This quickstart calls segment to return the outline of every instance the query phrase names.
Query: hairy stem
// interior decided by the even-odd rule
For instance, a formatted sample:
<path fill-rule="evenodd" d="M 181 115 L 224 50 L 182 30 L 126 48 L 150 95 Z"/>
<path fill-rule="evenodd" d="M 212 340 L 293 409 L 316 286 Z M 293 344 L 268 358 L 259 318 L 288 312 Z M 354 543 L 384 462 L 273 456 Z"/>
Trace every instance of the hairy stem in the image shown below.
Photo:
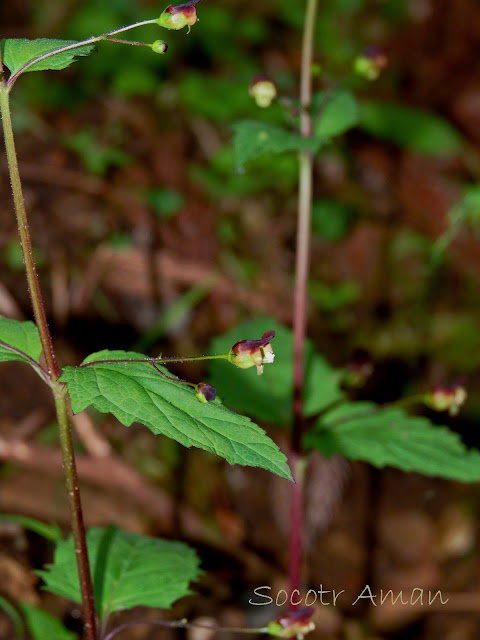
<path fill-rule="evenodd" d="M 85 529 L 78 482 L 78 478 L 68 415 L 65 389 L 56 391 L 55 403 L 58 422 L 67 493 L 71 512 L 72 530 L 80 584 L 81 588 L 84 617 L 84 637 L 88 640 L 96 640 L 97 636 L 96 629 L 96 622 L 93 591 L 87 549 Z"/>
<path fill-rule="evenodd" d="M 303 424 L 303 405 L 302 392 L 304 384 L 304 349 L 307 319 L 307 288 L 310 258 L 313 155 L 310 150 L 299 153 L 299 185 L 296 254 L 293 332 L 293 418 L 292 447 L 296 471 L 300 471 L 300 461 Z M 314 29 L 318 0 L 306 0 L 306 6 L 302 45 L 300 92 L 301 113 L 300 134 L 306 138 L 311 137 L 311 123 L 310 110 L 312 90 L 311 69 L 313 53 Z M 298 472 L 296 476 L 297 485 L 293 487 L 291 499 L 290 566 L 290 593 L 299 588 L 302 559 L 301 543 L 302 533 L 302 515 L 303 489 L 302 473 Z"/>
<path fill-rule="evenodd" d="M 34 258 L 15 148 L 9 102 L 9 88 L 1 81 L 0 86 L 0 105 L 7 158 L 21 246 L 34 316 L 47 365 L 49 382 L 53 393 L 58 421 L 66 481 L 67 492 L 71 513 L 72 525 L 80 582 L 85 621 L 85 637 L 89 640 L 96 640 L 96 625 L 92 586 L 87 551 L 79 489 L 66 403 L 66 391 L 63 384 L 58 380 L 60 372 L 54 352 L 52 338 L 49 330 Z"/>
<path fill-rule="evenodd" d="M 202 361 L 220 359 L 229 359 L 231 354 L 221 354 L 219 355 L 193 356 L 194 357 L 180 357 L 174 356 L 133 359 L 116 359 L 94 360 L 80 364 L 78 368 L 83 368 L 104 364 L 133 363 L 162 364 L 186 362 Z"/>

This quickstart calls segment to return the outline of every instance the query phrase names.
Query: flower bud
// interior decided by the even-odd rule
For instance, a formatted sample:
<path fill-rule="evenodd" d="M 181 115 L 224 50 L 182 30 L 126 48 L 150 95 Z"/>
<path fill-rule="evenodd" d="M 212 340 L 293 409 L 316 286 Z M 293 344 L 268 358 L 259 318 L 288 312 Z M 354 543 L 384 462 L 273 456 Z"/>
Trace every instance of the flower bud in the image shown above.
<path fill-rule="evenodd" d="M 242 340 L 236 343 L 232 348 L 230 354 L 230 362 L 239 368 L 246 369 L 256 366 L 258 375 L 263 374 L 263 365 L 267 363 L 273 363 L 274 359 L 274 354 L 269 341 L 275 336 L 275 331 L 270 331 L 263 334 L 262 339 L 258 340 Z"/>
<path fill-rule="evenodd" d="M 189 0 L 188 2 L 177 5 L 169 5 L 162 13 L 156 22 L 162 27 L 173 30 L 179 30 L 186 26 L 191 27 L 197 20 L 196 9 L 194 5 L 200 1 L 198 0 Z"/>
<path fill-rule="evenodd" d="M 458 414 L 461 406 L 463 405 L 467 398 L 467 393 L 464 387 L 460 384 L 456 384 L 448 387 L 446 386 L 436 388 L 429 394 L 425 397 L 425 403 L 430 407 L 436 411 L 448 411 L 449 415 L 454 416 Z"/>
<path fill-rule="evenodd" d="M 368 80 L 372 81 L 377 79 L 382 71 L 387 67 L 388 60 L 384 52 L 379 47 L 371 47 L 365 51 L 364 54 L 356 58 L 354 62 L 354 71 L 359 75 Z"/>
<path fill-rule="evenodd" d="M 373 364 L 367 352 L 359 351 L 351 362 L 345 367 L 341 382 L 342 386 L 347 389 L 357 389 L 363 387 L 372 374 L 373 372 Z"/>
<path fill-rule="evenodd" d="M 278 617 L 275 621 L 268 624 L 268 633 L 270 635 L 282 638 L 292 638 L 296 636 L 301 640 L 306 634 L 315 629 L 315 625 L 310 619 L 314 611 L 313 607 L 304 607 L 290 611 Z"/>
<path fill-rule="evenodd" d="M 253 78 L 249 86 L 249 94 L 255 101 L 258 107 L 264 108 L 269 107 L 277 95 L 277 91 L 275 83 L 265 74 L 256 74 Z"/>
<path fill-rule="evenodd" d="M 152 50 L 156 53 L 162 54 L 166 52 L 168 48 L 168 46 L 166 42 L 162 40 L 156 40 L 151 46 Z"/>
<path fill-rule="evenodd" d="M 214 400 L 216 396 L 216 389 L 208 383 L 204 382 L 199 382 L 195 387 L 195 395 L 197 399 L 201 402 L 206 403 L 210 402 Z"/>

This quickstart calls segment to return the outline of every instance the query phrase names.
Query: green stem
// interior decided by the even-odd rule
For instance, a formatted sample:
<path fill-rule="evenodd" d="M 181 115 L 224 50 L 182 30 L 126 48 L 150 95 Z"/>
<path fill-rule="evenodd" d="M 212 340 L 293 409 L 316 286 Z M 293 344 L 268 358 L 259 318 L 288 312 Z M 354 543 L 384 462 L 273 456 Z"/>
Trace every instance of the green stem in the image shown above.
<path fill-rule="evenodd" d="M 131 363 L 163 364 L 182 362 L 202 361 L 220 359 L 229 359 L 231 354 L 221 354 L 219 355 L 212 355 L 188 357 L 179 357 L 175 356 L 162 358 L 163 357 L 155 358 L 131 359 L 110 359 L 94 361 L 90 361 L 79 365 L 79 368 L 85 368 L 91 366 L 104 364 Z"/>
<path fill-rule="evenodd" d="M 151 48 L 151 44 L 145 42 L 129 40 L 127 39 L 122 39 L 111 37 L 106 37 L 105 36 L 104 41 L 108 42 L 112 42 L 120 44 L 130 45 L 137 46 L 142 46 L 146 47 Z"/>
<path fill-rule="evenodd" d="M 14 141 L 9 102 L 9 91 L 3 83 L 0 87 L 0 104 L 8 166 L 16 213 L 22 251 L 33 310 L 43 349 L 49 375 L 55 379 L 59 377 L 60 371 L 54 354 L 51 336 L 48 325 L 36 269 L 23 195 Z"/>
<path fill-rule="evenodd" d="M 47 366 L 49 380 L 54 398 L 60 434 L 60 441 L 64 463 L 67 491 L 71 514 L 72 524 L 85 620 L 85 637 L 89 640 L 96 640 L 96 624 L 92 585 L 88 560 L 82 510 L 66 403 L 66 391 L 63 384 L 58 380 L 60 372 L 54 352 L 52 338 L 49 330 L 35 263 L 23 195 L 15 148 L 9 102 L 9 88 L 0 81 L 0 105 L 7 158 L 22 252 L 34 315 Z"/>
<path fill-rule="evenodd" d="M 301 463 L 303 420 L 303 397 L 305 360 L 304 353 L 307 319 L 307 290 L 310 259 L 311 215 L 313 184 L 313 155 L 310 150 L 299 153 L 299 184 L 296 253 L 293 334 L 293 400 L 292 461 L 299 472 L 296 477 L 297 485 L 293 488 L 291 496 L 291 520 L 289 565 L 290 587 L 291 593 L 300 587 L 302 556 L 302 537 L 303 519 L 302 514 L 303 492 L 303 475 L 300 471 Z M 303 138 L 310 138 L 312 129 L 310 112 L 312 89 L 311 68 L 313 59 L 314 39 L 314 31 L 318 0 L 306 0 L 306 8 L 302 43 L 300 93 L 301 112 L 300 133 Z"/>
<path fill-rule="evenodd" d="M 5 85 L 9 88 L 13 85 L 17 78 L 31 67 L 39 62 L 49 58 L 57 54 L 95 43 L 103 40 L 107 40 L 116 35 L 140 26 L 157 23 L 157 19 L 151 19 L 129 25 L 85 40 L 76 42 L 72 44 L 50 51 L 31 60 L 13 74 L 12 74 Z"/>
<path fill-rule="evenodd" d="M 66 400 L 66 391 L 64 387 L 62 391 L 58 388 L 55 397 L 55 402 L 59 431 L 68 500 L 70 505 L 73 537 L 83 604 L 84 620 L 84 635 L 87 640 L 97 640 L 95 611 L 93 591 L 86 541 L 86 534 L 80 497 L 78 480 Z"/>

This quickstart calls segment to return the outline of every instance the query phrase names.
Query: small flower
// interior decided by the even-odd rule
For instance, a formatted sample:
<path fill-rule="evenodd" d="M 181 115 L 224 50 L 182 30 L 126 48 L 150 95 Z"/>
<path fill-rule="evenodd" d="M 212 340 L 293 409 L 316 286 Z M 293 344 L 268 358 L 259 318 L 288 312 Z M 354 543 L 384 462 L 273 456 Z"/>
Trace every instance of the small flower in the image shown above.
<path fill-rule="evenodd" d="M 359 351 L 351 362 L 345 367 L 341 383 L 344 388 L 349 389 L 357 389 L 363 387 L 372 374 L 374 369 L 372 361 L 367 353 Z"/>
<path fill-rule="evenodd" d="M 256 74 L 253 78 L 249 86 L 249 95 L 256 100 L 255 101 L 258 107 L 264 108 L 269 107 L 277 95 L 277 91 L 275 83 L 265 74 Z"/>
<path fill-rule="evenodd" d="M 454 416 L 458 414 L 461 406 L 463 405 L 467 398 L 467 393 L 464 387 L 458 383 L 450 386 L 441 386 L 437 387 L 429 394 L 425 397 L 425 403 L 430 407 L 436 411 L 448 411 L 449 415 Z"/>
<path fill-rule="evenodd" d="M 232 348 L 230 354 L 230 361 L 239 368 L 246 369 L 256 366 L 258 375 L 263 374 L 263 365 L 269 363 L 273 363 L 274 359 L 274 355 L 273 350 L 270 344 L 271 339 L 275 336 L 275 331 L 270 331 L 263 334 L 262 339 L 258 340 L 242 340 L 236 343 Z"/>
<path fill-rule="evenodd" d="M 210 402 L 214 400 L 216 396 L 216 389 L 208 383 L 204 382 L 199 382 L 195 387 L 195 395 L 197 399 L 201 402 L 206 403 Z"/>
<path fill-rule="evenodd" d="M 315 624 L 310 620 L 314 612 L 313 607 L 303 607 L 305 608 L 296 609 L 280 616 L 274 621 L 269 623 L 268 628 L 269 635 L 284 638 L 291 638 L 296 636 L 301 640 L 306 634 L 315 629 Z"/>
<path fill-rule="evenodd" d="M 162 13 L 156 22 L 162 27 L 173 30 L 179 30 L 186 26 L 190 27 L 197 22 L 196 8 L 193 6 L 199 2 L 199 0 L 189 0 L 188 2 L 177 5 L 169 5 Z"/>
<path fill-rule="evenodd" d="M 356 58 L 354 62 L 354 71 L 359 75 L 368 80 L 372 81 L 377 79 L 382 71 L 388 66 L 388 59 L 384 52 L 378 47 L 369 47 L 364 53 L 364 54 Z"/>
<path fill-rule="evenodd" d="M 151 47 L 154 52 L 157 53 L 162 54 L 166 52 L 168 48 L 168 47 L 167 43 L 162 40 L 156 40 L 156 41 L 152 43 Z"/>

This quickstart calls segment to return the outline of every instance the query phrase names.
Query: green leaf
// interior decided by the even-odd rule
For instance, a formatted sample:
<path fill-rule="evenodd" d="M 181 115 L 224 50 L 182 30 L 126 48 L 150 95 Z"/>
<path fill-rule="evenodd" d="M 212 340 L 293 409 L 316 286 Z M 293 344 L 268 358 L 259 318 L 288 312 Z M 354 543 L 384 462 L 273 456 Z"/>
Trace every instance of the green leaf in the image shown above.
<path fill-rule="evenodd" d="M 432 258 L 437 261 L 441 259 L 442 255 L 464 226 L 470 225 L 474 229 L 478 228 L 480 220 L 480 184 L 474 184 L 466 187 L 462 196 L 449 212 L 447 216 L 448 224 L 447 228 L 442 235 L 438 237 L 433 246 Z"/>
<path fill-rule="evenodd" d="M 316 306 L 323 311 L 332 312 L 338 311 L 352 304 L 360 298 L 361 290 L 359 283 L 353 280 L 345 280 L 332 285 L 328 285 L 321 281 L 312 279 L 308 284 L 308 288 L 309 294 Z"/>
<path fill-rule="evenodd" d="M 102 413 L 112 413 L 122 424 L 129 426 L 135 421 L 145 425 L 155 434 L 164 434 L 187 447 L 196 446 L 225 458 L 229 463 L 260 467 L 271 471 L 287 479 L 291 479 L 291 473 L 284 455 L 262 429 L 245 417 L 233 413 L 223 406 L 219 400 L 205 404 L 196 399 L 193 390 L 180 383 L 164 378 L 148 362 L 106 363 L 83 368 L 66 367 L 61 378 L 67 385 L 74 413 L 78 413 L 87 407 L 92 406 Z M 119 351 L 103 351 L 89 356 L 85 361 L 125 359 L 146 359 L 142 354 Z M 223 364 L 223 376 L 228 377 L 237 370 L 226 360 Z"/>
<path fill-rule="evenodd" d="M 443 155 L 462 152 L 464 145 L 462 137 L 452 125 L 441 117 L 427 111 L 395 104 L 370 101 L 360 103 L 360 127 L 374 136 L 410 150 L 429 155 Z"/>
<path fill-rule="evenodd" d="M 180 598 L 190 594 L 189 583 L 200 576 L 199 560 L 194 550 L 181 542 L 158 539 L 124 531 L 114 527 L 90 529 L 87 534 L 88 555 L 91 567 L 96 609 L 101 619 L 117 611 L 139 606 L 154 607 L 167 609 Z M 73 539 L 71 535 L 67 540 L 59 542 L 56 549 L 53 563 L 44 570 L 36 572 L 45 582 L 48 591 L 70 599 L 77 603 L 81 603 L 81 595 L 77 571 Z"/>
<path fill-rule="evenodd" d="M 146 201 L 153 209 L 159 218 L 167 220 L 175 216 L 186 200 L 181 192 L 166 188 L 154 188 L 146 193 Z"/>
<path fill-rule="evenodd" d="M 322 139 L 330 138 L 344 133 L 356 125 L 358 121 L 358 107 L 357 102 L 354 96 L 350 91 L 342 89 L 334 92 L 323 108 L 316 124 L 314 132 L 315 137 Z"/>
<path fill-rule="evenodd" d="M 20 608 L 24 616 L 25 621 L 33 640 L 74 640 L 78 638 L 76 634 L 69 630 L 56 618 L 50 614 L 39 609 L 25 602 L 21 602 Z"/>
<path fill-rule="evenodd" d="M 75 40 L 64 40 L 39 38 L 34 40 L 24 39 L 5 39 L 1 41 L 0 46 L 3 64 L 7 66 L 11 73 L 14 74 L 27 64 L 38 57 L 54 51 L 60 48 L 75 44 Z M 55 70 L 60 70 L 69 66 L 74 60 L 76 56 L 86 56 L 92 53 L 94 46 L 93 44 L 80 46 L 51 56 L 29 67 L 26 71 Z"/>
<path fill-rule="evenodd" d="M 83 165 L 88 172 L 97 176 L 103 176 L 111 167 L 124 167 L 131 163 L 132 159 L 131 155 L 123 150 L 107 143 L 102 143 L 98 138 L 99 132 L 89 128 L 85 128 L 79 130 L 72 134 L 65 136 L 63 140 L 65 147 L 77 153 Z"/>
<path fill-rule="evenodd" d="M 24 636 L 24 626 L 21 617 L 16 609 L 7 599 L 0 595 L 0 608 L 11 620 L 13 624 L 16 636 L 19 638 Z"/>
<path fill-rule="evenodd" d="M 34 359 L 37 363 L 42 352 L 42 348 L 37 328 L 33 322 L 29 321 L 24 322 L 0 317 L 0 341 L 22 352 Z M 29 361 L 19 353 L 15 353 L 5 347 L 0 345 L 0 362 L 17 361 Z"/>
<path fill-rule="evenodd" d="M 59 541 L 62 537 L 62 532 L 57 524 L 50 525 L 30 517 L 18 514 L 0 514 L 0 522 L 12 522 L 18 524 L 24 528 L 33 532 L 51 541 Z"/>
<path fill-rule="evenodd" d="M 279 154 L 288 151 L 301 151 L 310 149 L 316 151 L 320 145 L 320 141 L 312 139 L 305 138 L 295 133 L 273 125 L 253 120 L 244 120 L 233 124 L 234 136 L 233 145 L 235 164 L 237 168 L 242 168 L 246 162 L 255 158 L 268 154 Z"/>
<path fill-rule="evenodd" d="M 354 210 L 348 205 L 339 201 L 324 199 L 320 199 L 313 202 L 312 211 L 312 230 L 314 234 L 331 241 L 337 241 L 341 239 L 346 235 L 355 216 Z"/>
<path fill-rule="evenodd" d="M 238 340 L 244 339 L 259 338 L 267 330 L 275 330 L 276 334 L 272 342 L 275 359 L 274 363 L 265 365 L 264 372 L 260 377 L 256 373 L 255 368 L 244 370 L 236 369 L 226 375 L 219 361 L 212 361 L 209 368 L 210 372 L 209 382 L 215 386 L 227 405 L 235 410 L 244 412 L 266 422 L 290 427 L 292 419 L 293 340 L 291 331 L 268 317 L 243 323 L 237 326 L 224 335 L 212 341 L 211 353 L 222 353 L 231 348 Z M 339 372 L 335 370 L 314 350 L 311 341 L 306 342 L 306 376 L 304 398 L 304 413 L 306 417 L 314 415 L 342 396 L 339 386 Z"/>
<path fill-rule="evenodd" d="M 468 482 L 476 482 L 480 480 L 480 452 L 474 449 L 468 450 L 457 435 L 445 427 L 434 425 L 427 418 L 410 416 L 398 408 L 379 409 L 377 405 L 368 403 L 349 403 L 332 410 L 317 423 L 314 431 L 305 437 L 306 446 L 320 450 L 324 455 L 340 454 L 352 460 L 362 460 L 378 467 L 391 466 L 407 472 L 415 471 L 427 475 Z"/>

